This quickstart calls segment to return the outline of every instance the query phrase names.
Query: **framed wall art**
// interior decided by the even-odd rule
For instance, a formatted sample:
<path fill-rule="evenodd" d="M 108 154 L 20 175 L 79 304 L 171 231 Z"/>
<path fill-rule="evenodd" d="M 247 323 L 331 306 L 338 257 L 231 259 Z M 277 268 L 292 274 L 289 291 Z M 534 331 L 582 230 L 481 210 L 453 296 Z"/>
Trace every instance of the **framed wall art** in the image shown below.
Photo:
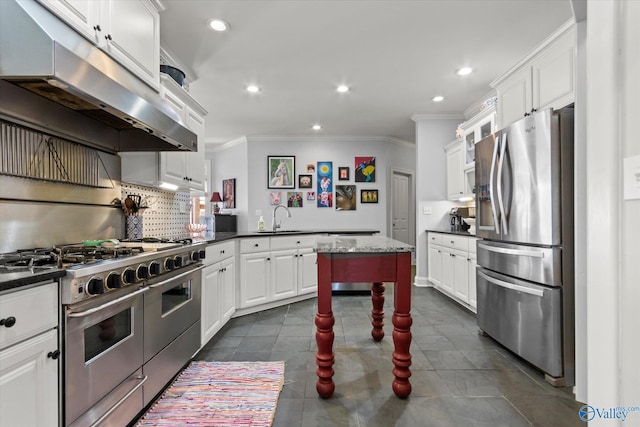
<path fill-rule="evenodd" d="M 228 208 L 235 209 L 236 207 L 235 199 L 236 185 L 236 178 L 223 180 L 223 207 Z"/>
<path fill-rule="evenodd" d="M 302 192 L 288 192 L 287 195 L 287 207 L 303 207 L 303 203 Z"/>
<path fill-rule="evenodd" d="M 332 162 L 318 162 L 317 173 L 317 207 L 333 207 L 333 193 L 332 170 L 333 172 Z"/>
<path fill-rule="evenodd" d="M 375 157 L 355 157 L 355 182 L 375 182 Z"/>
<path fill-rule="evenodd" d="M 368 203 L 378 203 L 378 190 L 376 189 L 361 189 L 360 194 L 361 192 L 361 203 L 365 204 Z"/>
<path fill-rule="evenodd" d="M 302 175 L 298 175 L 298 187 L 301 188 L 312 188 L 312 175 L 304 175 L 300 174 Z"/>
<path fill-rule="evenodd" d="M 338 170 L 338 179 L 342 181 L 345 180 L 347 180 L 347 182 L 350 178 L 350 172 L 349 167 L 339 167 Z"/>
<path fill-rule="evenodd" d="M 336 210 L 340 210 L 344 211 L 349 210 L 356 210 L 356 205 L 357 193 L 355 185 L 336 185 Z"/>
<path fill-rule="evenodd" d="M 268 156 L 267 160 L 268 182 L 268 189 L 291 189 L 295 188 L 295 156 Z"/>

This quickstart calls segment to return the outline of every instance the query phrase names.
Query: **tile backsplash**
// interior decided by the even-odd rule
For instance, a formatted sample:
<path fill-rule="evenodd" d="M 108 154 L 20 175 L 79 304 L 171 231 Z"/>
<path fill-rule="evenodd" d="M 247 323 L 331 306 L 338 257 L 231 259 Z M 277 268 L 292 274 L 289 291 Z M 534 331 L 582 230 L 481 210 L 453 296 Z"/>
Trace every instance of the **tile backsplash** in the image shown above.
<path fill-rule="evenodd" d="M 144 220 L 144 229 L 143 233 L 144 237 L 168 238 L 187 237 L 188 233 L 185 227 L 190 221 L 191 200 L 189 191 L 175 192 L 171 192 L 149 187 L 131 184 L 123 182 L 121 185 L 121 197 L 123 201 L 129 195 L 140 195 L 142 199 L 142 206 L 146 203 L 149 207 L 143 211 L 142 215 Z"/>

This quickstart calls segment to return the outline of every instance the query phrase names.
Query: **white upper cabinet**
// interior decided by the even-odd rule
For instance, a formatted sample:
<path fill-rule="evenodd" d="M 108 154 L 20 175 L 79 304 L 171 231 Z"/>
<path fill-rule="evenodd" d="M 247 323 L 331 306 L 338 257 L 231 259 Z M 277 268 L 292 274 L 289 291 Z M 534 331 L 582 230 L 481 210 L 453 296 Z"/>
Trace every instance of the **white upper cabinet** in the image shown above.
<path fill-rule="evenodd" d="M 458 200 L 464 196 L 464 183 L 463 160 L 463 141 L 455 140 L 445 148 L 446 154 L 447 178 L 447 200 Z"/>
<path fill-rule="evenodd" d="M 203 191 L 205 178 L 204 163 L 205 145 L 204 141 L 205 121 L 206 110 L 172 79 L 166 75 L 162 74 L 160 95 L 176 112 L 189 129 L 198 136 L 198 150 L 194 152 L 185 152 L 179 151 L 154 153 L 148 152 L 132 153 L 126 152 L 118 153 L 122 159 L 122 180 L 126 182 L 154 186 L 164 183 L 171 184 L 182 190 Z"/>
<path fill-rule="evenodd" d="M 575 98 L 576 71 L 575 26 L 573 22 L 569 21 L 508 72 L 492 82 L 491 86 L 495 88 L 498 96 L 497 109 L 497 128 L 503 128 L 533 112 L 549 108 L 557 109 L 573 103 Z"/>
<path fill-rule="evenodd" d="M 142 80 L 157 90 L 159 86 L 160 42 L 160 22 L 159 11 L 150 0 L 95 0 L 91 1 L 83 0 L 38 0 L 45 6 L 78 32 L 91 41 Z"/>

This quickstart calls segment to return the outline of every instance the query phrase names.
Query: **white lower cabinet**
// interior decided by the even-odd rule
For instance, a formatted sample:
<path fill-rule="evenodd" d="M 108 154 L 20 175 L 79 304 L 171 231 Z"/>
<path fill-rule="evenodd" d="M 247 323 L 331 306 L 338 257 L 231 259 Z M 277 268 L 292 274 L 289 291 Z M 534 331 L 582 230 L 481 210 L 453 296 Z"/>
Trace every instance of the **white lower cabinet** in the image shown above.
<path fill-rule="evenodd" d="M 235 241 L 208 246 L 206 250 L 205 266 L 202 271 L 201 309 L 201 345 L 205 344 L 222 328 L 235 312 L 236 306 L 236 278 Z"/>
<path fill-rule="evenodd" d="M 245 239 L 241 240 L 240 271 L 240 308 L 253 307 L 284 299 L 312 293 L 317 291 L 317 273 L 316 254 L 314 250 L 316 236 L 284 236 L 282 237 L 267 237 L 252 239 Z"/>
<path fill-rule="evenodd" d="M 59 419 L 58 404 L 59 396 L 58 375 L 60 355 L 58 340 L 58 283 L 52 283 L 0 295 L 0 314 L 5 321 L 0 327 L 0 426 L 57 426 Z M 11 319 L 12 326 L 8 326 L 7 319 Z"/>
<path fill-rule="evenodd" d="M 428 256 L 429 280 L 441 291 L 475 310 L 476 306 L 475 267 L 475 245 L 476 238 L 443 233 L 437 233 L 429 232 L 428 237 Z M 472 247 L 473 252 L 469 252 Z"/>

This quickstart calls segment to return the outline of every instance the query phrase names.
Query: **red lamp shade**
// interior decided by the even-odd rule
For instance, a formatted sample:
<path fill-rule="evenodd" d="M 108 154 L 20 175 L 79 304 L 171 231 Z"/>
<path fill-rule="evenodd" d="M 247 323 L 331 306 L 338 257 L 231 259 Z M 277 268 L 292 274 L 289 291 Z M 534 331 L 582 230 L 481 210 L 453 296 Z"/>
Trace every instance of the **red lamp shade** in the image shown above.
<path fill-rule="evenodd" d="M 217 203 L 222 201 L 222 199 L 219 192 L 213 192 L 210 202 L 215 203 L 213 209 L 214 214 L 216 214 L 220 212 L 220 208 Z"/>

